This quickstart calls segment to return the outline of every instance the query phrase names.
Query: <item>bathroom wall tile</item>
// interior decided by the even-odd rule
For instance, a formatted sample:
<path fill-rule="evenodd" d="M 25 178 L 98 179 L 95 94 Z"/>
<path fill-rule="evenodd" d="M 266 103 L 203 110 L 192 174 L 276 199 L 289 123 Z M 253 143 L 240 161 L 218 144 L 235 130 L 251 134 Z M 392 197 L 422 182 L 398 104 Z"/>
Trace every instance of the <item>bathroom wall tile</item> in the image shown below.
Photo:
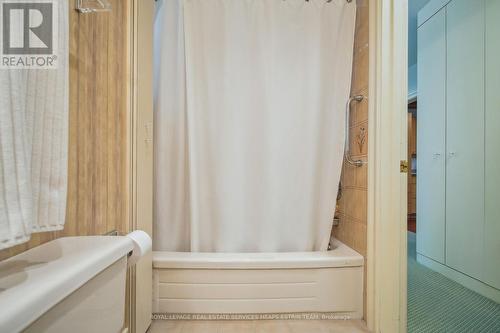
<path fill-rule="evenodd" d="M 335 237 L 340 240 L 344 243 L 349 246 L 351 246 L 353 242 L 352 221 L 348 216 L 344 215 L 340 216 L 340 221 L 339 225 L 333 228 L 332 232 L 334 236 Z"/>
<path fill-rule="evenodd" d="M 367 217 L 367 192 L 365 189 L 351 188 L 345 188 L 342 195 L 345 195 L 345 203 L 343 209 L 343 215 L 347 216 L 357 222 L 366 223 Z"/>
<path fill-rule="evenodd" d="M 340 224 L 332 229 L 333 236 L 363 255 L 366 260 L 367 244 L 367 204 L 368 170 L 366 165 L 358 168 L 344 163 L 341 179 L 343 188 L 342 198 L 338 202 L 338 209 L 337 213 L 340 218 Z M 361 94 L 368 97 L 369 76 L 369 0 L 357 0 L 357 15 L 354 50 L 351 96 Z M 368 98 L 359 103 L 353 102 L 350 117 L 350 136 L 349 141 L 353 158 L 366 160 L 368 152 Z M 366 300 L 366 285 L 365 283 L 364 298 Z M 366 314 L 366 302 L 364 304 Z M 366 280 L 366 269 L 364 275 Z"/>
<path fill-rule="evenodd" d="M 354 166 L 348 163 L 344 163 L 342 177 L 342 185 L 344 188 L 353 187 L 363 189 L 367 189 L 367 180 L 368 168 L 366 164 L 360 167 Z"/>
<path fill-rule="evenodd" d="M 361 29 L 368 30 L 369 16 L 369 4 L 370 0 L 356 0 L 357 7 L 357 11 L 356 28 L 357 30 Z"/>
<path fill-rule="evenodd" d="M 354 222 L 355 223 L 353 239 L 354 247 L 356 251 L 365 257 L 366 257 L 366 245 L 367 241 L 366 236 L 367 236 L 366 229 L 366 224 L 362 223 Z"/>
<path fill-rule="evenodd" d="M 343 216 L 343 219 L 338 227 L 343 229 L 342 233 L 342 237 L 341 241 L 348 246 L 356 250 L 355 247 L 355 232 L 356 234 L 355 228 L 356 226 L 354 221 L 348 216 Z"/>
<path fill-rule="evenodd" d="M 343 188 L 356 186 L 356 167 L 348 163 L 344 163 L 343 167 L 342 180 L 342 184 Z"/>
<path fill-rule="evenodd" d="M 347 244 L 345 240 L 346 239 L 345 230 L 346 223 L 345 220 L 345 216 L 341 215 L 339 225 L 332 228 L 332 235 L 336 238 Z"/>
<path fill-rule="evenodd" d="M 350 144 L 351 155 L 354 157 L 360 157 L 368 155 L 368 121 L 357 124 L 350 129 L 350 140 L 351 146 Z"/>
<path fill-rule="evenodd" d="M 353 102 L 352 106 L 351 121 L 351 126 L 353 126 L 360 123 L 369 121 L 368 120 L 368 98 L 364 98 L 361 102 Z M 368 92 L 367 89 L 364 89 L 357 93 L 364 95 L 364 96 L 368 96 Z"/>
<path fill-rule="evenodd" d="M 369 35 L 368 29 L 361 29 L 356 31 L 356 37 L 354 45 L 354 49 L 356 53 L 363 49 L 368 47 Z"/>
<path fill-rule="evenodd" d="M 354 50 L 356 51 L 367 46 L 369 41 L 369 9 L 367 4 L 361 5 L 358 3 L 357 9 L 356 20 L 356 26 L 355 39 Z M 366 1 L 368 0 L 363 0 Z"/>
<path fill-rule="evenodd" d="M 369 72 L 368 68 L 369 64 L 369 50 L 368 46 L 365 47 L 358 50 L 354 53 L 353 80 L 352 85 L 352 92 L 356 94 L 364 90 L 367 90 L 368 84 L 368 78 Z"/>
<path fill-rule="evenodd" d="M 344 232 L 343 230 L 344 236 L 343 240 L 347 246 L 353 247 L 354 245 L 354 225 L 352 219 L 348 216 L 344 216 L 343 222 Z"/>
<path fill-rule="evenodd" d="M 367 205 L 367 165 L 359 168 L 344 163 L 342 174 L 343 195 L 338 203 L 338 215 L 340 218 L 340 226 L 333 228 L 332 234 L 345 243 L 361 252 L 366 253 L 366 227 Z M 351 110 L 351 128 L 350 143 L 353 156 L 366 159 L 368 151 L 367 147 L 368 125 L 368 98 L 359 103 L 353 103 L 353 107 Z M 355 54 L 353 76 L 353 85 L 352 94 L 359 94 L 368 95 L 368 48 L 365 44 L 366 47 L 355 50 Z M 358 15 L 368 18 L 368 9 L 365 5 L 364 12 Z M 363 24 L 357 22 L 358 30 Z M 363 29 L 368 29 L 367 23 Z M 356 38 L 361 38 L 358 32 Z"/>
<path fill-rule="evenodd" d="M 359 167 L 355 167 L 351 166 L 351 168 L 355 168 L 355 179 L 356 187 L 366 189 L 368 188 L 368 168 L 367 164 L 362 165 L 364 166 Z"/>
<path fill-rule="evenodd" d="M 336 217 L 340 217 L 341 216 L 343 212 L 343 208 L 344 202 L 342 194 L 340 192 L 340 199 L 339 197 L 336 203 L 336 207 L 334 216 Z M 343 178 L 343 176 L 341 176 L 341 181 Z M 338 195 L 337 196 L 338 198 Z"/>

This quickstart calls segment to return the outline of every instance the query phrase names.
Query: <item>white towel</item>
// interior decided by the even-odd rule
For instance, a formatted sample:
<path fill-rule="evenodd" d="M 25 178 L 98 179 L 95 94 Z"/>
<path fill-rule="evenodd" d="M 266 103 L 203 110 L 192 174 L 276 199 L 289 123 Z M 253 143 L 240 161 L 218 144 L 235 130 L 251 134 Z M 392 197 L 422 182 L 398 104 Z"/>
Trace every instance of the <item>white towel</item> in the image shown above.
<path fill-rule="evenodd" d="M 28 241 L 32 232 L 60 230 L 64 228 L 67 190 L 68 136 L 69 125 L 68 120 L 69 73 L 68 22 L 68 1 L 58 0 L 58 34 L 57 53 L 58 65 L 57 69 L 0 69 L 0 249 L 6 248 Z"/>

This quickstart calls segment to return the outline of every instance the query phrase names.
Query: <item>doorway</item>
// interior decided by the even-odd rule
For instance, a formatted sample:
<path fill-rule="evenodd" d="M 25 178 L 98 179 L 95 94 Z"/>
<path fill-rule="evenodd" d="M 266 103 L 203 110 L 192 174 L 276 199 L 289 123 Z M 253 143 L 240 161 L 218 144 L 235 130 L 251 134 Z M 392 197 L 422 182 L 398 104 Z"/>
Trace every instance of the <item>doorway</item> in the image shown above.
<path fill-rule="evenodd" d="M 473 2 L 465 0 L 409 0 L 409 85 L 408 126 L 408 159 L 410 167 L 408 175 L 408 287 L 408 332 L 500 332 L 500 271 L 496 264 L 500 259 L 500 213 L 492 201 L 500 195 L 500 179 L 494 171 L 500 161 L 498 151 L 500 120 L 497 110 L 493 106 L 498 100 L 500 66 L 494 60 L 500 55 L 500 24 L 500 2 L 492 0 L 481 0 Z"/>

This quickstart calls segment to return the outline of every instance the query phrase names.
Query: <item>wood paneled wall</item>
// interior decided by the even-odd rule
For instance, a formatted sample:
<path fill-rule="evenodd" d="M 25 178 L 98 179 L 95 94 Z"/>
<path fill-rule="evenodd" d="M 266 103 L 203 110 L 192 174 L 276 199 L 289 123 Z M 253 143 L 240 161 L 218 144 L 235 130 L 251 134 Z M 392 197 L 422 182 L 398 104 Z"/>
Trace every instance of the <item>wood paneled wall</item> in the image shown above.
<path fill-rule="evenodd" d="M 358 168 L 344 162 L 341 179 L 342 185 L 342 196 L 338 202 L 336 215 L 341 219 L 339 225 L 333 228 L 332 232 L 335 237 L 365 257 L 365 279 L 364 298 L 366 307 L 366 277 L 367 231 L 367 193 L 368 183 L 367 176 L 368 170 L 366 165 Z M 353 72 L 352 81 L 351 96 L 360 94 L 368 97 L 369 71 L 369 0 L 358 1 L 354 49 Z M 349 142 L 353 159 L 367 160 L 368 148 L 368 101 L 366 97 L 361 103 L 352 103 L 350 122 L 350 135 Z"/>
<path fill-rule="evenodd" d="M 128 172 L 127 168 L 130 84 L 129 75 L 129 56 L 130 52 L 129 37 L 130 5 L 129 0 L 111 0 L 112 11 L 88 14 L 78 14 L 74 9 L 74 1 L 70 1 L 70 111 L 68 185 L 68 199 L 64 231 L 33 234 L 30 242 L 6 250 L 0 251 L 0 260 L 14 255 L 53 239 L 64 236 L 83 235 L 100 235 L 115 230 L 124 233 L 128 231 L 129 222 L 128 203 Z"/>

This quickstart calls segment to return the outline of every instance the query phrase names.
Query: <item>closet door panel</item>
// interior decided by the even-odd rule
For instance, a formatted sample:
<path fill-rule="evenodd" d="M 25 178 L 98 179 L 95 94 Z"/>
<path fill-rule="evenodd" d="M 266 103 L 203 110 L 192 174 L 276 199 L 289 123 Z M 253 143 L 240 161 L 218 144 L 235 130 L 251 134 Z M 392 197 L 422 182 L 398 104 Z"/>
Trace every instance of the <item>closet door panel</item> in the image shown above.
<path fill-rule="evenodd" d="M 446 18 L 445 8 L 443 9 L 418 28 L 418 75 L 417 160 L 417 252 L 439 262 L 444 263 L 445 245 L 445 160 L 446 86 Z"/>
<path fill-rule="evenodd" d="M 446 179 L 446 265 L 477 279 L 482 279 L 482 261 L 484 237 L 484 157 L 485 112 L 484 108 L 485 80 L 484 70 L 485 48 L 484 34 L 485 20 L 485 0 L 453 0 L 447 7 L 447 156 Z"/>
<path fill-rule="evenodd" d="M 485 145 L 485 216 L 484 269 L 484 282 L 496 288 L 500 288 L 500 167 L 500 52 L 500 0 L 487 0 L 486 5 L 486 86 Z"/>

